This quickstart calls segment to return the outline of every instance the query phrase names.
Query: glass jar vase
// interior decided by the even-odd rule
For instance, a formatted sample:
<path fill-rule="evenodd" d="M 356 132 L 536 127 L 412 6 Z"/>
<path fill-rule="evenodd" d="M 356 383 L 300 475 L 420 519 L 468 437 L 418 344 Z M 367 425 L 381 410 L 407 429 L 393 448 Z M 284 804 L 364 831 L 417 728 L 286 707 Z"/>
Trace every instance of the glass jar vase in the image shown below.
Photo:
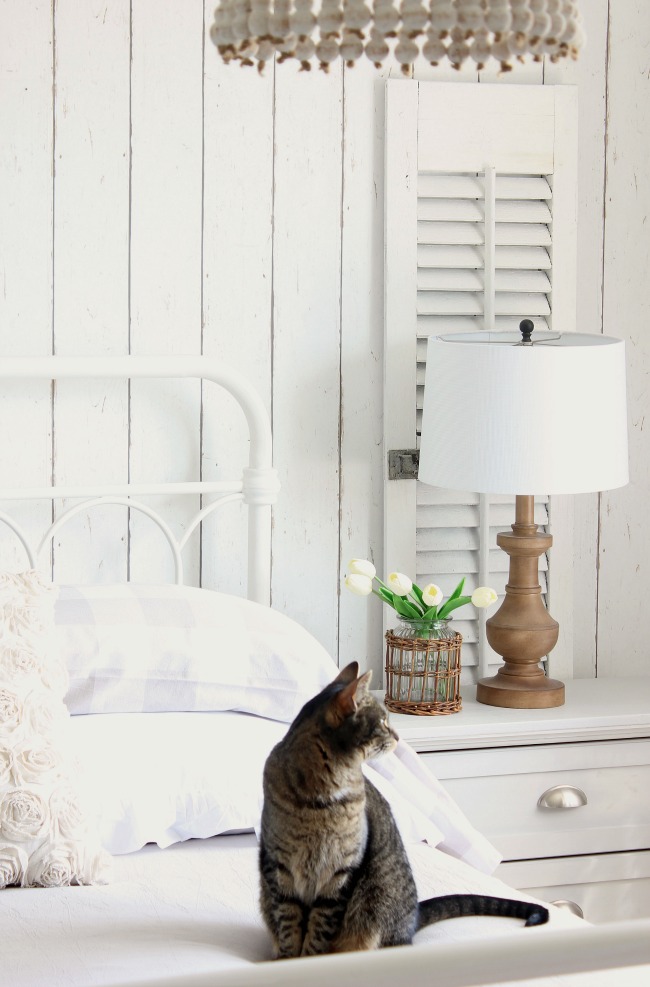
<path fill-rule="evenodd" d="M 451 617 L 431 619 L 399 617 L 396 625 L 392 632 L 396 636 L 408 639 L 421 639 L 453 640 L 457 634 L 451 629 Z"/>
<path fill-rule="evenodd" d="M 462 707 L 459 689 L 461 664 L 460 659 L 462 637 L 451 628 L 451 618 L 427 620 L 422 618 L 400 618 L 394 629 L 386 632 L 386 707 L 394 711 L 429 715 L 456 712 Z"/>

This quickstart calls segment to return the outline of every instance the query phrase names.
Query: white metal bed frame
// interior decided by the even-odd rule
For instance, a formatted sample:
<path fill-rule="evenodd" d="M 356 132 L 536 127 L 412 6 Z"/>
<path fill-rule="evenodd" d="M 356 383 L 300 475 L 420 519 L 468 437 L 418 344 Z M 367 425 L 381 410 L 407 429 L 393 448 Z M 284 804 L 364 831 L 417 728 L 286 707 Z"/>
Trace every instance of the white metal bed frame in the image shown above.
<path fill-rule="evenodd" d="M 467 940 L 450 943 L 430 943 L 416 948 L 398 947 L 370 952 L 356 952 L 262 963 L 222 972 L 161 979 L 150 987 L 302 987 L 306 984 L 322 987 L 334 983 L 342 987 L 372 983 L 374 987 L 393 987 L 401 983 L 413 987 L 485 987 L 516 981 L 532 986 L 538 978 L 611 971 L 644 965 L 634 986 L 647 987 L 650 957 L 650 924 L 647 919 L 574 929 L 537 930 L 543 934 L 532 937 L 514 934 L 472 941 Z M 140 987 L 137 981 L 128 987 Z"/>
<path fill-rule="evenodd" d="M 277 473 L 272 464 L 272 438 L 269 418 L 260 396 L 240 373 L 215 359 L 201 356 L 50 357 L 45 357 L 11 357 L 0 360 L 0 379 L 39 379 L 54 380 L 66 378 L 119 378 L 130 379 L 197 378 L 213 382 L 231 394 L 240 405 L 246 418 L 250 441 L 248 466 L 243 469 L 241 477 L 232 480 L 131 484 L 0 488 L 0 501 L 74 499 L 79 501 L 61 514 L 45 532 L 36 547 L 22 528 L 5 511 L 0 511 L 0 520 L 12 530 L 23 546 L 32 567 L 37 567 L 44 551 L 60 528 L 79 513 L 99 504 L 121 504 L 146 515 L 156 524 L 166 539 L 173 555 L 175 583 L 183 583 L 182 552 L 190 537 L 205 518 L 226 504 L 236 500 L 242 500 L 248 507 L 248 599 L 268 605 L 270 601 L 271 537 L 271 505 L 275 502 L 279 488 Z M 136 498 L 153 495 L 217 494 L 218 498 L 194 514 L 181 539 L 177 539 L 162 515 Z"/>

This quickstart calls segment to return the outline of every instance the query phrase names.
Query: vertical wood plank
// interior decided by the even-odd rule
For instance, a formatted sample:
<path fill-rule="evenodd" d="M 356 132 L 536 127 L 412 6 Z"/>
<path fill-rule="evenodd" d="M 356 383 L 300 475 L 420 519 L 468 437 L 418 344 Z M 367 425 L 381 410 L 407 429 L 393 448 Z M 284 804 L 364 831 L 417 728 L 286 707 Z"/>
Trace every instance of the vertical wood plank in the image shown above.
<path fill-rule="evenodd" d="M 647 523 L 647 506 L 650 496 L 650 459 L 647 376 L 650 365 L 650 338 L 646 329 L 650 318 L 650 296 L 646 288 L 650 263 L 650 239 L 648 229 L 650 210 L 650 175 L 647 164 L 650 123 L 650 67 L 647 40 L 650 35 L 650 7 L 640 0 L 623 4 L 610 4 L 607 138 L 605 204 L 605 274 L 603 308 L 603 332 L 626 339 L 630 474 L 629 486 L 602 494 L 599 554 L 598 631 L 598 675 L 640 675 L 648 672 L 647 642 L 643 631 L 647 621 L 648 563 L 650 556 L 650 530 Z"/>
<path fill-rule="evenodd" d="M 563 64 L 563 81 L 577 83 L 579 98 L 579 150 L 580 172 L 578 198 L 577 327 L 579 331 L 603 332 L 603 291 L 605 180 L 606 100 L 608 53 L 609 0 L 594 0 L 582 9 L 588 41 L 578 61 Z M 576 645 L 574 649 L 574 669 L 576 677 L 595 677 L 597 670 L 597 608 L 599 569 L 598 552 L 601 499 L 598 493 L 583 495 L 574 499 L 574 630 Z"/>
<path fill-rule="evenodd" d="M 273 374 L 273 418 L 276 463 L 283 489 L 275 513 L 273 548 L 273 604 L 301 623 L 316 636 L 332 655 L 336 655 L 338 634 L 340 354 L 342 102 L 341 65 L 337 61 L 328 74 L 318 71 L 299 74 L 297 65 L 286 63 L 276 67 L 275 144 Z"/>
<path fill-rule="evenodd" d="M 50 0 L 31 0 L 21 3 L 0 3 L 0 131 L 2 138 L 0 161 L 0 350 L 4 355 L 43 355 L 51 352 L 52 328 L 52 134 L 53 26 Z M 0 460 L 4 485 L 47 485 L 51 480 L 51 388 L 47 382 L 3 382 L 0 398 Z M 0 503 L 0 509 L 10 514 L 27 533 L 41 534 L 51 519 L 51 503 L 15 503 Z M 0 525 L 0 566 L 18 571 L 28 564 L 24 549 L 4 525 Z"/>
<path fill-rule="evenodd" d="M 384 203 L 383 199 L 384 169 L 385 84 L 388 68 L 378 73 L 367 59 L 345 71 L 342 252 L 341 405 L 341 578 L 351 557 L 372 558 L 380 574 L 384 571 L 382 510 L 383 466 L 383 418 L 381 414 L 383 381 L 383 294 L 378 288 L 383 279 Z M 375 687 L 381 687 L 383 672 L 382 606 L 376 598 L 362 600 L 343 589 L 340 601 L 339 664 L 358 659 L 362 668 L 372 668 Z"/>
<path fill-rule="evenodd" d="M 274 65 L 267 65 L 262 75 L 254 70 L 224 65 L 208 34 L 213 18 L 213 4 L 206 3 L 204 158 L 203 303 L 203 353 L 217 357 L 244 373 L 262 396 L 270 415 L 272 366 L 273 202 Z M 246 507 L 230 503 L 202 525 L 202 586 L 246 595 Z M 229 479 L 248 462 L 245 421 L 231 399 L 217 388 L 205 386 L 203 394 L 202 472 L 205 479 Z"/>
<path fill-rule="evenodd" d="M 387 570 L 403 571 L 414 578 L 416 555 L 415 507 L 416 499 L 416 483 L 409 479 L 388 480 L 387 459 L 389 450 L 415 448 L 416 439 L 417 251 L 418 108 L 419 85 L 416 81 L 395 81 L 388 82 L 386 93 L 385 219 L 384 318 L 384 439 L 383 458 L 384 492 L 384 557 Z M 385 620 L 392 620 L 392 614 L 385 614 Z"/>
<path fill-rule="evenodd" d="M 577 269 L 577 210 L 578 164 L 577 91 L 575 87 L 556 86 L 555 91 L 555 125 L 554 166 L 552 180 L 552 255 L 551 328 L 557 331 L 573 331 L 575 325 Z M 574 653 L 575 649 L 574 622 L 575 611 L 573 566 L 575 555 L 573 543 L 574 519 L 573 513 L 574 507 L 573 498 L 551 498 L 549 508 L 549 530 L 553 535 L 554 541 L 549 566 L 548 609 L 560 625 L 558 643 L 549 656 L 548 669 L 550 675 L 561 679 L 574 676 Z"/>
<path fill-rule="evenodd" d="M 579 162 L 577 240 L 577 284 L 576 330 L 595 333 L 602 332 L 603 233 L 607 64 L 608 0 L 593 0 L 582 7 L 587 43 L 577 60 L 562 60 L 554 64 L 547 60 L 544 73 L 545 83 L 575 85 L 578 93 L 578 156 Z M 584 494 L 573 498 L 573 573 L 574 677 L 595 677 L 596 669 L 599 498 L 597 494 Z"/>
<path fill-rule="evenodd" d="M 576 652 L 581 652 L 580 642 L 576 639 L 574 624 L 575 603 L 573 562 L 574 558 L 573 532 L 574 528 L 574 497 L 554 497 L 549 500 L 549 522 L 546 529 L 553 538 L 553 544 L 549 554 L 547 581 L 546 607 L 551 615 L 559 624 L 558 641 L 548 657 L 546 668 L 549 676 L 562 680 L 575 677 Z"/>
<path fill-rule="evenodd" d="M 56 88 L 54 154 L 54 351 L 60 355 L 118 354 L 127 352 L 128 335 L 129 108 L 129 0 L 114 0 L 109 4 L 93 0 L 81 5 L 74 0 L 58 0 L 55 9 Z M 54 410 L 55 482 L 124 482 L 127 477 L 127 387 L 125 381 L 86 382 L 66 381 L 56 384 Z M 126 509 L 114 506 L 97 508 L 70 523 L 64 537 L 65 548 L 59 551 L 60 538 L 54 546 L 54 574 L 59 581 L 112 581 L 126 577 Z"/>
<path fill-rule="evenodd" d="M 132 7 L 131 141 L 130 351 L 135 354 L 199 353 L 201 345 L 202 226 L 203 0 L 169 0 L 154 4 L 138 0 Z M 200 471 L 200 382 L 195 380 L 133 381 L 130 390 L 130 477 L 133 482 L 197 479 Z M 163 538 L 152 536 L 152 521 L 132 510 L 130 524 L 130 575 L 135 582 L 168 581 L 173 575 L 172 557 Z M 198 498 L 154 498 L 149 503 L 171 521 L 175 535 L 180 536 L 200 505 Z M 194 536 L 183 555 L 186 583 L 197 584 L 199 580 L 199 542 Z"/>

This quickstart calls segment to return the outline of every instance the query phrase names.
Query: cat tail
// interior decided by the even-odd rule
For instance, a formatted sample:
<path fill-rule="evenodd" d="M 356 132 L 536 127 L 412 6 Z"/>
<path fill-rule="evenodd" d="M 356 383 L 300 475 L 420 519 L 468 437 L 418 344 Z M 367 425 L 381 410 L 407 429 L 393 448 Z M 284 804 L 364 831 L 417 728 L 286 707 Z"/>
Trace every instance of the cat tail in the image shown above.
<path fill-rule="evenodd" d="M 525 926 L 545 924 L 549 918 L 549 912 L 544 906 L 525 901 L 475 894 L 455 894 L 431 898 L 419 903 L 417 926 L 416 931 L 435 922 L 450 918 L 468 916 L 487 915 L 525 919 Z"/>

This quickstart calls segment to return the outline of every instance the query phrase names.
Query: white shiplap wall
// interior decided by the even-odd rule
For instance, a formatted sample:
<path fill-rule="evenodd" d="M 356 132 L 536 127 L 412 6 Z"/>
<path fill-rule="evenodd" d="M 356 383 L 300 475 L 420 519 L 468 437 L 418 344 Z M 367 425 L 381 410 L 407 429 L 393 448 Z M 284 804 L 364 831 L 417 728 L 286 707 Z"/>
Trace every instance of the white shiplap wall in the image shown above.
<path fill-rule="evenodd" d="M 307 625 L 332 653 L 383 667 L 380 602 L 339 595 L 339 577 L 349 556 L 372 556 L 382 570 L 383 130 L 383 77 L 369 65 L 298 74 L 294 65 L 267 66 L 265 75 L 222 64 L 207 37 L 213 4 L 192 0 L 0 0 L 0 353 L 101 353 L 206 352 L 247 370 L 273 414 L 276 462 L 284 488 L 273 521 L 273 603 Z M 583 5 L 589 43 L 576 65 L 521 65 L 504 78 L 488 68 L 480 81 L 536 84 L 567 82 L 579 86 L 580 150 L 578 307 L 583 328 L 621 335 L 630 340 L 631 485 L 622 492 L 576 498 L 575 587 L 576 667 L 582 675 L 616 674 L 622 669 L 642 674 L 648 666 L 640 625 L 648 586 L 649 536 L 643 518 L 650 485 L 644 387 L 650 365 L 647 340 L 650 183 L 647 168 L 650 8 L 643 0 L 620 4 L 591 0 Z M 37 450 L 39 481 L 53 467 L 56 478 L 141 476 L 162 451 L 174 452 L 161 475 L 179 477 L 198 463 L 206 476 L 218 475 L 236 441 L 216 428 L 228 409 L 222 398 L 192 387 L 92 386 L 87 432 L 81 427 L 66 389 L 35 391 L 11 417 L 3 401 L 0 458 L 6 480 Z M 53 550 L 58 578 L 151 578 L 168 564 L 143 544 L 146 521 L 128 523 L 121 508 L 79 523 L 73 550 Z M 207 586 L 223 586 L 232 569 L 241 584 L 242 564 L 229 561 L 240 525 L 239 508 L 233 508 L 223 533 L 207 524 L 203 544 L 192 547 L 191 571 Z M 421 66 L 417 77 L 476 83 L 476 74 Z M 24 509 L 26 519 L 49 511 L 38 505 Z M 183 401 L 181 417 L 172 425 L 172 408 Z M 115 438 L 129 422 L 129 440 Z"/>

